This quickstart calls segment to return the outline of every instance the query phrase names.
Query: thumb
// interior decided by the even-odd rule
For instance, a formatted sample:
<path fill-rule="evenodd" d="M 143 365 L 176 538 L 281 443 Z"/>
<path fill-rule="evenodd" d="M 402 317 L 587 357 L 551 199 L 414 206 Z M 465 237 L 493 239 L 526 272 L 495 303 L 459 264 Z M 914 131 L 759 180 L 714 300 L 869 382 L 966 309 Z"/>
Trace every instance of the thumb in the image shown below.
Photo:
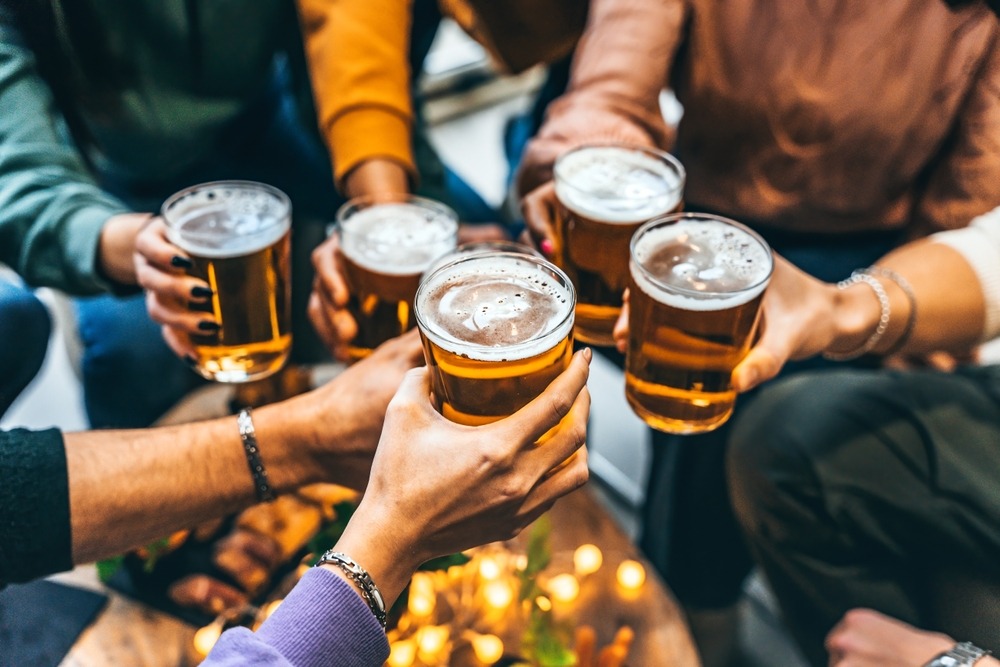
<path fill-rule="evenodd" d="M 429 402 L 430 390 L 429 372 L 425 366 L 413 368 L 406 372 L 400 385 L 389 404 L 389 408 L 405 403 L 423 404 Z"/>
<path fill-rule="evenodd" d="M 788 357 L 788 352 L 776 348 L 770 345 L 765 335 L 761 340 L 734 369 L 731 378 L 732 387 L 739 393 L 744 393 L 773 378 L 779 373 Z"/>

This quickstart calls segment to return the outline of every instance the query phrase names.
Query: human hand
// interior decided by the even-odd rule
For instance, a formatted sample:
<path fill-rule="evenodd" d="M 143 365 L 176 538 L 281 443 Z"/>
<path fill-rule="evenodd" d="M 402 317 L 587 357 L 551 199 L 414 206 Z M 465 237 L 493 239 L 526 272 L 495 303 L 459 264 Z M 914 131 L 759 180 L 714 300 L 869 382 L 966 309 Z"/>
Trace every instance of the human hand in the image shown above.
<path fill-rule="evenodd" d="M 554 232 L 553 228 L 555 223 L 558 200 L 556 196 L 554 181 L 549 181 L 544 183 L 525 195 L 522 201 L 522 212 L 526 225 L 525 229 L 520 239 L 522 243 L 538 249 L 548 258 L 552 257 L 555 249 Z"/>
<path fill-rule="evenodd" d="M 623 293 L 623 299 L 622 307 L 613 329 L 613 336 L 616 349 L 621 353 L 625 354 L 628 346 L 630 303 L 630 290 L 626 289 Z"/>
<path fill-rule="evenodd" d="M 849 610 L 828 635 L 825 644 L 828 653 L 830 667 L 921 667 L 942 652 L 954 646 L 955 641 L 944 634 L 920 630 L 905 623 L 869 609 Z"/>
<path fill-rule="evenodd" d="M 111 216 L 101 228 L 98 247 L 98 265 L 103 276 L 121 285 L 133 285 L 137 284 L 134 258 L 136 238 L 142 228 L 151 217 L 149 213 L 129 213 Z"/>
<path fill-rule="evenodd" d="M 813 278 L 775 253 L 773 274 L 763 298 L 760 337 L 745 358 L 737 365 L 732 374 L 732 385 L 737 392 L 745 392 L 776 376 L 787 361 L 807 358 L 827 350 L 837 334 L 838 291 L 836 287 Z"/>
<path fill-rule="evenodd" d="M 399 593 L 417 565 L 436 556 L 460 551 L 482 543 L 511 538 L 550 507 L 556 499 L 586 483 L 588 472 L 584 443 L 590 399 L 585 387 L 592 353 L 588 349 L 575 354 L 570 365 L 541 395 L 509 418 L 478 427 L 459 425 L 444 418 L 434 409 L 430 399 L 430 382 L 426 368 L 410 371 L 389 407 L 382 437 L 376 453 L 368 489 L 337 547 L 366 567 L 380 587 L 388 603 Z M 540 437 L 559 424 L 553 436 L 542 445 L 535 444 Z"/>
<path fill-rule="evenodd" d="M 146 292 L 147 309 L 151 318 L 162 326 L 163 336 L 169 347 L 181 358 L 194 358 L 194 350 L 188 334 L 203 334 L 218 330 L 219 324 L 210 312 L 205 312 L 198 307 L 205 308 L 213 293 L 209 285 L 203 280 L 187 275 L 186 271 L 192 267 L 192 261 L 184 251 L 168 240 L 166 222 L 159 216 L 150 218 L 136 236 L 134 260 L 137 282 Z"/>
<path fill-rule="evenodd" d="M 274 419 L 285 433 L 291 433 L 294 439 L 305 444 L 301 455 L 313 472 L 307 480 L 329 482 L 356 489 L 363 489 L 368 480 L 373 456 L 382 433 L 386 409 L 408 370 L 423 362 L 423 353 L 418 332 L 413 330 L 378 347 L 370 356 L 347 368 L 324 386 L 276 405 L 266 406 L 255 411 L 255 419 Z M 258 425 L 258 432 L 262 427 L 262 420 Z"/>
<path fill-rule="evenodd" d="M 350 294 L 346 279 L 341 269 L 339 234 L 332 234 L 329 238 L 313 250 L 311 257 L 315 272 L 313 287 L 308 303 L 307 310 L 311 322 L 318 335 L 337 360 L 349 361 L 348 344 L 358 334 L 358 324 L 348 309 Z"/>

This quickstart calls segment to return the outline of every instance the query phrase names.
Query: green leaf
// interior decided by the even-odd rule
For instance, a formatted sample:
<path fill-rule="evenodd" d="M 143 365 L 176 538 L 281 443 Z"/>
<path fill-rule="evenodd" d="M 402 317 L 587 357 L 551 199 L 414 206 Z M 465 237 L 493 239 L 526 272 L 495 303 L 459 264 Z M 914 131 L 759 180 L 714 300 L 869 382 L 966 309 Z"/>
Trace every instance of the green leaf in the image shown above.
<path fill-rule="evenodd" d="M 100 560 L 96 562 L 97 573 L 101 582 L 106 583 L 123 567 L 125 557 L 120 555 L 109 558 Z"/>
<path fill-rule="evenodd" d="M 422 571 L 429 571 L 446 570 L 453 566 L 460 566 L 468 563 L 471 559 L 463 553 L 456 553 L 432 559 L 420 565 L 418 569 Z"/>

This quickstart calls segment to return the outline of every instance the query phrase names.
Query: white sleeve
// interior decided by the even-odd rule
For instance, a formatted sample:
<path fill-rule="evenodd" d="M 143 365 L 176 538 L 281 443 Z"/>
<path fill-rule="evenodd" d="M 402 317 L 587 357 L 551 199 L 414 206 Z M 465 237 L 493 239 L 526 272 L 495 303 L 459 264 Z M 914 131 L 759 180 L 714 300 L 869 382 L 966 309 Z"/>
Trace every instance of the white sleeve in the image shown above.
<path fill-rule="evenodd" d="M 984 329 L 981 340 L 990 340 L 1000 335 L 1000 206 L 990 212 L 977 217 L 965 228 L 937 233 L 930 237 L 933 241 L 947 245 L 959 252 L 971 266 L 979 279 L 984 297 L 986 309 L 984 321 Z"/>

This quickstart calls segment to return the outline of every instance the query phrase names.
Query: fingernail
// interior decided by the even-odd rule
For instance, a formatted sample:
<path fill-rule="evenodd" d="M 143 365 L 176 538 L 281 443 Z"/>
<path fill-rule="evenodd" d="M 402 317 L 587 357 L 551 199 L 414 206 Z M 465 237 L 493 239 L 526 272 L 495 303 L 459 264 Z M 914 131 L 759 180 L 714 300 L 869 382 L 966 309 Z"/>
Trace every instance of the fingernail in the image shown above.
<path fill-rule="evenodd" d="M 554 243 L 549 239 L 543 239 L 539 245 L 541 251 L 546 255 L 552 255 L 554 251 Z"/>
<path fill-rule="evenodd" d="M 189 366 L 193 367 L 197 364 L 197 360 L 193 356 L 188 354 L 183 357 L 183 361 Z"/>
<path fill-rule="evenodd" d="M 189 269 L 193 267 L 193 264 L 190 259 L 180 256 L 176 255 L 172 257 L 170 262 L 173 267 Z"/>
<path fill-rule="evenodd" d="M 583 349 L 583 354 L 586 360 L 589 362 L 592 360 L 593 352 L 592 353 L 592 348 L 588 347 L 587 347 Z"/>
<path fill-rule="evenodd" d="M 196 286 L 191 288 L 191 296 L 195 298 L 207 298 L 213 296 L 214 293 L 212 289 L 202 286 Z"/>
<path fill-rule="evenodd" d="M 215 332 L 221 330 L 221 325 L 213 321 L 202 320 L 198 324 L 198 328 L 203 331 L 208 331 Z"/>

